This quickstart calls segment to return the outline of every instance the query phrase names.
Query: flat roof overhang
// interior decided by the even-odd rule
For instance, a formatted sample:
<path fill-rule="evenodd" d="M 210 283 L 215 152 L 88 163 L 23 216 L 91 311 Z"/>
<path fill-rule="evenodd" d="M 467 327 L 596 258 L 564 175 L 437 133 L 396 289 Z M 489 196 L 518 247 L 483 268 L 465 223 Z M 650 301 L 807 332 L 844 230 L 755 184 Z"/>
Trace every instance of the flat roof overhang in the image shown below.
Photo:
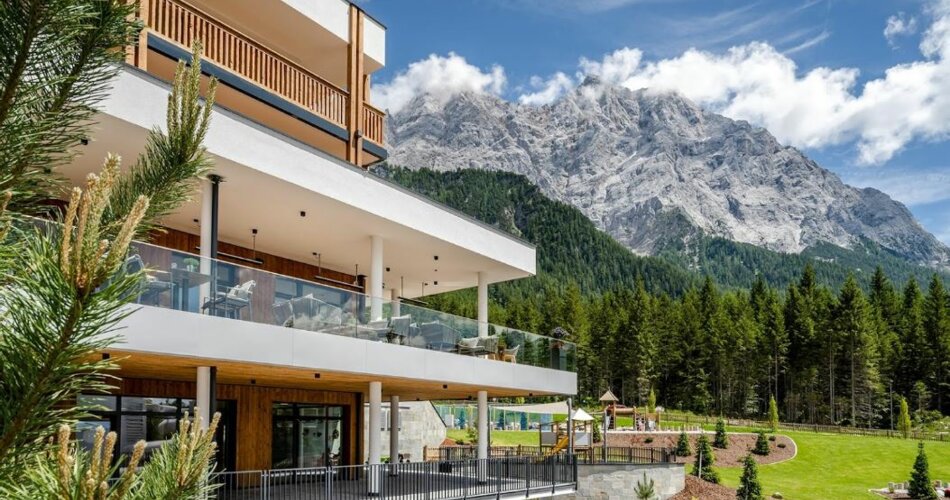
<path fill-rule="evenodd" d="M 576 373 L 353 338 L 144 306 L 121 322 L 123 341 L 107 351 L 111 356 L 120 360 L 121 376 L 194 381 L 196 366 L 216 366 L 220 383 L 261 385 L 352 392 L 366 392 L 370 381 L 382 381 L 384 395 L 398 395 L 405 400 L 462 399 L 474 397 L 479 390 L 488 390 L 490 397 L 512 397 L 576 394 Z"/>
<path fill-rule="evenodd" d="M 535 275 L 535 248 L 527 243 L 402 188 L 232 112 L 216 107 L 205 143 L 214 163 L 214 172 L 225 177 L 220 189 L 219 240 L 302 262 L 315 263 L 314 253 L 320 253 L 323 267 L 353 274 L 366 274 L 370 267 L 370 235 L 379 235 L 384 241 L 385 289 L 396 289 L 402 297 L 414 297 L 476 286 L 479 271 L 492 283 Z M 89 144 L 80 148 L 78 157 L 63 171 L 73 184 L 80 185 L 88 172 L 99 171 L 106 152 L 122 154 L 124 165 L 131 165 L 145 144 L 148 129 L 164 125 L 169 86 L 148 74 L 127 68 L 120 73 L 108 98 L 103 102 Z M 162 222 L 169 227 L 198 235 L 201 193 L 195 192 L 192 200 Z M 258 229 L 256 238 L 252 238 L 252 229 Z"/>

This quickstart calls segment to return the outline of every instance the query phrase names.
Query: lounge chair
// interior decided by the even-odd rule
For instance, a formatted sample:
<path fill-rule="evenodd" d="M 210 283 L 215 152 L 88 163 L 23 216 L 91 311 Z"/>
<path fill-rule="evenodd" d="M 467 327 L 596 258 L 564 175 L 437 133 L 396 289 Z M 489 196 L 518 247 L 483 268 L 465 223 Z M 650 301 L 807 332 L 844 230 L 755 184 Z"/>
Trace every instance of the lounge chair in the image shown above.
<path fill-rule="evenodd" d="M 512 348 L 504 350 L 502 357 L 502 361 L 514 363 L 517 363 L 517 356 L 521 346 L 517 345 Z"/>
<path fill-rule="evenodd" d="M 274 323 L 279 326 L 292 327 L 294 326 L 293 306 L 290 300 L 283 300 L 283 301 L 273 304 L 272 308 L 274 319 Z"/>
<path fill-rule="evenodd" d="M 214 298 L 206 301 L 202 307 L 203 310 L 210 309 L 219 309 L 223 311 L 225 315 L 232 314 L 235 319 L 240 319 L 240 312 L 250 304 L 252 299 L 253 290 L 256 286 L 256 282 L 252 279 L 237 286 L 231 287 L 224 287 L 224 290 L 220 290 L 216 292 Z M 252 316 L 252 309 L 248 316 Z"/>
<path fill-rule="evenodd" d="M 174 287 L 174 283 L 162 280 L 150 274 L 144 273 L 146 268 L 140 255 L 135 254 L 127 258 L 124 264 L 124 272 L 128 275 L 143 272 L 143 280 L 140 286 L 139 292 L 136 298 L 136 303 L 141 303 L 150 298 L 153 305 L 158 305 L 162 293 L 171 291 Z"/>
<path fill-rule="evenodd" d="M 426 348 L 446 352 L 451 352 L 456 350 L 458 346 L 460 337 L 459 333 L 455 330 L 437 321 L 427 323 L 423 323 L 419 325 L 421 337 L 424 341 Z"/>
<path fill-rule="evenodd" d="M 394 343 L 407 344 L 410 340 L 412 322 L 411 315 L 406 315 L 402 316 L 394 316 L 389 319 L 389 333 L 386 340 L 389 342 Z"/>
<path fill-rule="evenodd" d="M 459 343 L 459 353 L 474 356 L 482 356 L 496 353 L 497 348 L 498 336 L 486 336 L 484 337 L 474 337 L 461 339 Z"/>

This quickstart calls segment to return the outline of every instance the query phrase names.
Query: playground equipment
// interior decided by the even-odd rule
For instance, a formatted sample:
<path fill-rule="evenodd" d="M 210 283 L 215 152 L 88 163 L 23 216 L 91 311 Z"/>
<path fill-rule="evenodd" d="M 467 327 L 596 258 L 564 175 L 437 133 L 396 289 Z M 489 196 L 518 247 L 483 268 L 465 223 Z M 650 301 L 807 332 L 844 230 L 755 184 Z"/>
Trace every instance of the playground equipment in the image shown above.
<path fill-rule="evenodd" d="M 545 456 L 551 456 L 571 448 L 577 449 L 591 446 L 593 439 L 592 425 L 594 418 L 582 409 L 575 409 L 571 410 L 565 402 L 497 407 L 496 409 L 512 412 L 546 415 L 557 416 L 562 415 L 566 417 L 570 410 L 571 419 L 573 426 L 573 440 L 568 434 L 568 420 L 544 422 L 538 424 L 539 439 L 538 444 L 545 452 Z"/>
<path fill-rule="evenodd" d="M 599 399 L 603 406 L 604 421 L 606 422 L 605 429 L 610 430 L 617 430 L 617 416 L 632 416 L 633 430 L 640 431 L 652 431 L 659 430 L 660 426 L 660 413 L 656 412 L 651 413 L 641 412 L 635 407 L 627 407 L 621 404 L 616 396 L 609 390 Z"/>

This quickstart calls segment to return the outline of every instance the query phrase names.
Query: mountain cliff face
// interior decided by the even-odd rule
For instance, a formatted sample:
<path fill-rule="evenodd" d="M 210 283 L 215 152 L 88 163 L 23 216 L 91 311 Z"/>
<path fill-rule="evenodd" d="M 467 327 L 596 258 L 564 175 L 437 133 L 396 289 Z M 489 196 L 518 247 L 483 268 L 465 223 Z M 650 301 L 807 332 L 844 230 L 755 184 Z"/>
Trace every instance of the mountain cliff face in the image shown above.
<path fill-rule="evenodd" d="M 636 252 L 649 255 L 686 244 L 702 236 L 715 236 L 783 252 L 797 253 L 824 242 L 852 249 L 864 238 L 915 262 L 944 267 L 950 260 L 950 250 L 920 226 L 906 207 L 877 190 L 852 188 L 794 148 L 781 145 L 767 130 L 705 111 L 682 96 L 624 89 L 590 81 L 554 103 L 539 108 L 516 104 L 485 94 L 461 94 L 444 103 L 424 95 L 388 118 L 390 164 L 414 168 L 426 167 L 443 171 L 471 168 L 508 171 L 524 175 L 551 197 L 578 207 L 599 227 Z"/>

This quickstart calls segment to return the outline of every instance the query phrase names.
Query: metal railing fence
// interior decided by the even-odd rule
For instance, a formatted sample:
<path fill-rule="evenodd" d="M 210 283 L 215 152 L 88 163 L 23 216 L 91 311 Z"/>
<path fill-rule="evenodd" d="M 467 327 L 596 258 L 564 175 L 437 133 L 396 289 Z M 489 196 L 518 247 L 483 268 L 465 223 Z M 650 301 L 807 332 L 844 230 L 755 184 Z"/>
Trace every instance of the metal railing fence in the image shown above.
<path fill-rule="evenodd" d="M 562 454 L 549 457 L 530 456 L 389 464 L 230 472 L 219 473 L 215 477 L 217 488 L 211 498 L 226 500 L 341 500 L 369 498 L 411 500 L 447 500 L 489 498 L 522 497 L 573 490 L 576 486 L 577 460 L 571 456 Z"/>

